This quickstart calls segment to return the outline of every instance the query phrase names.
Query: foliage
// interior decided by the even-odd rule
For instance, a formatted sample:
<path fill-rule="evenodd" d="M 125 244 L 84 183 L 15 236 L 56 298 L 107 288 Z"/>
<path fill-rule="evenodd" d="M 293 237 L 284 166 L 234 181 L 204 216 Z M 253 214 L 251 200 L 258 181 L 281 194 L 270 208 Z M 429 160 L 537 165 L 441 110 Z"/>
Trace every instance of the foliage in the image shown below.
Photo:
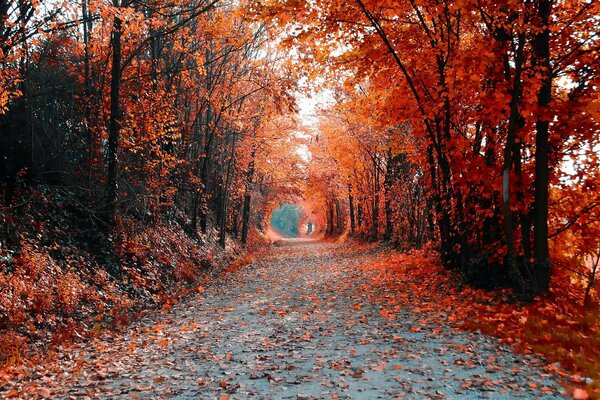
<path fill-rule="evenodd" d="M 135 302 L 168 306 L 168 297 L 207 282 L 210 266 L 220 265 L 239 244 L 254 250 L 267 243 L 269 224 L 293 236 L 307 220 L 315 226 L 316 235 L 344 240 L 348 234 L 366 241 L 386 241 L 409 253 L 380 260 L 382 271 L 371 285 L 398 285 L 390 303 L 399 306 L 425 300 L 444 317 L 502 337 L 526 351 L 538 351 L 573 371 L 596 377 L 598 364 L 597 337 L 600 212 L 600 112 L 598 92 L 600 72 L 599 1 L 344 0 L 232 0 L 89 0 L 67 1 L 7 0 L 0 7 L 0 203 L 0 358 L 18 362 L 27 344 L 49 341 L 50 332 L 58 343 L 96 329 L 104 319 L 116 325 L 125 323 Z M 303 90 L 326 97 L 314 123 L 302 120 L 295 100 Z"/>
<path fill-rule="evenodd" d="M 599 77 L 597 21 L 598 5 L 593 2 L 522 1 L 491 3 L 476 1 L 340 1 L 300 2 L 292 1 L 250 1 L 255 17 L 278 28 L 284 44 L 300 55 L 307 80 L 314 79 L 317 87 L 326 87 L 332 100 L 325 104 L 311 150 L 314 155 L 307 192 L 327 223 L 329 234 L 346 229 L 373 239 L 392 239 L 405 248 L 418 247 L 432 238 L 438 242 L 444 267 L 458 269 L 468 281 L 482 287 L 512 286 L 526 298 L 549 291 L 552 261 L 592 277 L 589 259 L 594 259 L 598 198 L 593 188 L 598 185 L 598 97 L 594 86 Z M 566 242 L 580 249 L 565 261 Z"/>
<path fill-rule="evenodd" d="M 152 227 L 132 218 L 125 219 L 121 228 L 113 234 L 107 235 L 97 228 L 86 226 L 84 220 L 76 217 L 68 210 L 75 202 L 68 194 L 47 188 L 33 194 L 28 206 L 4 216 L 11 219 L 10 226 L 3 221 L 3 227 L 10 229 L 10 237 L 18 242 L 9 248 L 3 240 L 0 255 L 0 284 L 2 291 L 0 298 L 0 361 L 16 362 L 25 357 L 28 352 L 51 343 L 61 344 L 79 337 L 95 333 L 99 326 L 118 326 L 128 321 L 135 313 L 152 306 L 160 306 L 200 285 L 206 286 L 210 281 L 214 270 L 224 267 L 236 253 L 237 247 L 225 252 L 214 242 L 204 243 L 186 233 L 179 224 L 163 221 Z"/>

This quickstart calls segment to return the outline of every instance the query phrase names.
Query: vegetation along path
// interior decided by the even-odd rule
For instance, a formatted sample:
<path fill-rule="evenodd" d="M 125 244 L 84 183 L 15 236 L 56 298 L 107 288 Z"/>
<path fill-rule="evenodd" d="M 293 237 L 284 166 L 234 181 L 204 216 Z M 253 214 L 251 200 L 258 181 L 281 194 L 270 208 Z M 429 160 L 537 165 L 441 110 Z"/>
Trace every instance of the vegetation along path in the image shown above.
<path fill-rule="evenodd" d="M 36 373 L 4 387 L 1 397 L 26 391 L 45 397 L 72 398 L 169 398 L 188 399 L 209 398 L 226 399 L 249 398 L 315 399 L 320 398 L 386 399 L 395 398 L 465 398 L 469 399 L 560 398 L 560 386 L 540 368 L 540 361 L 530 356 L 516 355 L 492 337 L 456 330 L 437 313 L 419 309 L 419 304 L 389 309 L 390 298 L 399 294 L 370 283 L 377 271 L 363 266 L 377 261 L 381 250 L 358 250 L 343 245 L 295 239 L 283 241 L 268 254 L 248 265 L 224 273 L 215 284 L 181 303 L 145 318 L 132 327 L 129 333 L 103 337 L 59 354 L 60 361 L 49 367 L 40 365 Z"/>

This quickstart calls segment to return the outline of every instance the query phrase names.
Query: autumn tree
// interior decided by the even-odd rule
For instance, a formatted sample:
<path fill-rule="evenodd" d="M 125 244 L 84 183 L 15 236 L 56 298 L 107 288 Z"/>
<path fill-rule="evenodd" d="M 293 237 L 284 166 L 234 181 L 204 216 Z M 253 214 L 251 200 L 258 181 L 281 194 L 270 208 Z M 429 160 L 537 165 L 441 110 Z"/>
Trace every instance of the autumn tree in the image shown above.
<path fill-rule="evenodd" d="M 570 119 L 568 110 L 582 110 L 577 101 L 593 94 L 589 82 L 597 78 L 597 65 L 598 37 L 590 32 L 597 6 L 590 3 L 538 1 L 490 4 L 477 1 L 455 2 L 390 2 L 357 0 L 352 2 L 330 1 L 311 3 L 257 1 L 251 4 L 256 15 L 280 27 L 285 43 L 301 52 L 305 68 L 317 71 L 329 82 L 343 81 L 347 91 L 359 93 L 361 83 L 368 82 L 370 107 L 355 108 L 356 119 L 378 126 L 377 135 L 383 138 L 397 126 L 409 127 L 411 137 L 408 162 L 416 166 L 415 174 L 423 174 L 428 190 L 421 203 L 432 207 L 443 265 L 459 269 L 471 281 L 484 286 L 511 285 L 527 296 L 548 291 L 550 282 L 549 239 L 549 189 L 565 178 L 565 163 L 574 156 L 566 144 L 576 142 L 584 148 L 597 146 L 597 112 L 587 112 L 588 120 L 576 122 L 578 133 L 562 129 Z M 576 159 L 594 166 L 594 157 Z M 395 130 L 395 136 L 404 135 L 403 130 Z"/>
<path fill-rule="evenodd" d="M 218 241 L 224 246 L 228 235 L 238 236 L 241 220 L 251 221 L 249 205 L 242 214 L 243 203 L 257 191 L 254 171 L 262 142 L 268 140 L 263 135 L 278 116 L 293 113 L 292 79 L 279 55 L 267 46 L 271 36 L 263 24 L 245 20 L 243 7 L 235 2 L 217 1 L 136 3 L 125 1 L 107 2 L 86 0 L 50 10 L 37 3 L 7 3 L 3 34 L 6 39 L 2 70 L 13 75 L 2 75 L 3 115 L 0 122 L 9 134 L 3 134 L 3 172 L 2 191 L 7 204 L 20 202 L 14 195 L 17 180 L 27 178 L 30 182 L 67 186 L 90 215 L 92 221 L 110 232 L 117 228 L 123 217 L 152 221 L 164 218 L 177 220 L 188 227 L 191 234 L 218 232 Z M 25 91 L 9 82 L 17 78 L 30 89 Z M 233 188 L 248 187 L 246 197 Z M 289 153 L 295 150 L 291 147 L 278 149 Z M 251 229 L 246 222 L 246 239 Z M 48 90 L 49 81 L 57 84 Z"/>

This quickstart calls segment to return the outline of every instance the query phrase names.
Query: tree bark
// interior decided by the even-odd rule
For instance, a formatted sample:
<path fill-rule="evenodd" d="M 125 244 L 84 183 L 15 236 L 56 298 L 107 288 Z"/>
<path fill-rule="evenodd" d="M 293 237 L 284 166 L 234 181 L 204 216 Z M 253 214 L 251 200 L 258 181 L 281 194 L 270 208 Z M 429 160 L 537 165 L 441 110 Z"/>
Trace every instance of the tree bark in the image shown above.
<path fill-rule="evenodd" d="M 551 267 L 548 243 L 548 211 L 549 189 L 549 156 L 550 152 L 549 137 L 549 118 L 544 114 L 552 98 L 552 74 L 550 62 L 550 35 L 549 28 L 552 0 L 538 0 L 538 21 L 540 30 L 535 37 L 533 47 L 536 63 L 541 72 L 543 81 L 538 93 L 539 114 L 536 123 L 535 178 L 534 214 L 533 218 L 534 226 L 534 256 L 535 262 L 533 274 L 535 281 L 535 289 L 537 293 L 543 294 L 548 292 L 550 287 Z"/>
<path fill-rule="evenodd" d="M 335 201 L 336 215 L 336 232 L 337 234 L 341 234 L 343 233 L 343 229 L 342 212 L 339 200 L 336 197 Z"/>
<path fill-rule="evenodd" d="M 375 160 L 373 160 L 374 172 L 374 183 L 373 181 L 374 194 L 372 206 L 372 233 L 371 231 L 372 240 L 376 241 L 378 239 L 379 229 L 379 210 L 380 196 L 379 173 L 379 169 L 377 164 Z"/>
<path fill-rule="evenodd" d="M 362 227 L 364 218 L 363 202 L 363 198 L 361 197 L 357 206 L 357 225 L 359 228 Z"/>
<path fill-rule="evenodd" d="M 519 108 L 521 99 L 522 89 L 521 74 L 522 76 L 524 46 L 525 38 L 522 32 L 518 37 L 517 51 L 515 55 L 515 71 L 511 91 L 510 111 L 509 116 L 506 142 L 504 148 L 502 197 L 503 209 L 503 223 L 505 239 L 507 250 L 506 262 L 508 266 L 509 275 L 516 289 L 521 292 L 526 291 L 526 284 L 516 262 L 516 256 L 513 226 L 513 213 L 511 207 L 511 193 L 510 176 L 514 161 L 513 149 L 514 151 L 519 126 L 520 112 Z"/>
<path fill-rule="evenodd" d="M 103 220 L 110 225 L 113 223 L 116 211 L 117 197 L 118 152 L 120 136 L 120 96 L 121 74 L 121 48 L 122 22 L 120 18 L 116 16 L 113 23 L 111 43 L 112 51 L 111 83 L 109 128 L 107 158 L 107 176 L 104 205 L 103 208 Z"/>
<path fill-rule="evenodd" d="M 396 157 L 393 157 L 392 154 L 391 149 L 388 149 L 387 156 L 387 167 L 385 175 L 384 184 L 384 194 L 385 216 L 386 224 L 385 229 L 384 240 L 387 241 L 391 240 L 393 231 L 392 214 L 391 190 L 395 178 L 396 170 Z M 400 155 L 396 156 L 400 158 Z"/>
<path fill-rule="evenodd" d="M 219 218 L 219 226 L 220 230 L 219 243 L 222 248 L 225 248 L 226 244 L 226 236 L 227 218 L 228 204 L 229 190 L 231 183 L 233 175 L 233 166 L 235 162 L 235 156 L 237 137 L 237 133 L 233 133 L 231 148 L 231 154 L 227 166 L 226 177 L 222 195 L 219 206 L 220 207 Z"/>
<path fill-rule="evenodd" d="M 355 231 L 355 226 L 354 205 L 354 199 L 352 193 L 352 185 L 348 183 L 348 196 L 349 204 L 350 222 L 351 234 L 354 235 Z"/>
<path fill-rule="evenodd" d="M 250 217 L 251 199 L 251 189 L 253 181 L 255 166 L 256 144 L 253 142 L 251 150 L 250 160 L 246 177 L 246 185 L 245 189 L 242 222 L 242 231 L 241 242 L 246 245 L 248 237 Z"/>
<path fill-rule="evenodd" d="M 328 207 L 327 226 L 328 224 L 327 231 L 327 236 L 329 237 L 333 236 L 334 230 L 335 229 L 334 224 L 334 213 L 333 202 L 329 202 Z"/>

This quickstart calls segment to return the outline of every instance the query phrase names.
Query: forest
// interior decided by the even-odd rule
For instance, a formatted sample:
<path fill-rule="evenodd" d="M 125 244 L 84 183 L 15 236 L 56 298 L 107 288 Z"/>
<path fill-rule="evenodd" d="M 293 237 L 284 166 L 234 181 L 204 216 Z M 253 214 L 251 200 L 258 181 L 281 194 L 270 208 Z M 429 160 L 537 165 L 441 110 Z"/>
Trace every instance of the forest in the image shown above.
<path fill-rule="evenodd" d="M 307 280 L 315 264 L 347 268 L 344 258 L 366 260 L 356 268 L 377 281 L 367 290 L 396 292 L 395 305 L 408 290 L 416 303 L 431 300 L 419 284 L 454 288 L 430 294 L 481 316 L 481 322 L 465 329 L 526 344 L 525 352 L 546 357 L 563 378 L 576 376 L 565 387 L 572 398 L 600 398 L 600 135 L 600 3 L 592 0 L 318 0 L 0 0 L 0 363 L 8 368 L 0 374 L 0 396 L 26 398 L 31 386 L 16 388 L 2 382 L 37 356 L 61 345 L 101 336 L 106 331 L 125 329 L 153 310 L 168 310 L 182 299 L 219 287 L 221 273 L 247 278 L 246 265 L 277 263 L 288 253 L 291 268 L 306 257 L 307 272 L 289 271 Z M 397 265 L 420 284 L 389 283 Z M 311 251 L 328 253 L 331 245 L 335 254 L 310 262 Z M 391 270 L 381 276 L 368 265 L 387 265 Z M 216 389 L 234 396 L 229 381 Z M 271 250 L 272 241 L 284 247 Z"/>

